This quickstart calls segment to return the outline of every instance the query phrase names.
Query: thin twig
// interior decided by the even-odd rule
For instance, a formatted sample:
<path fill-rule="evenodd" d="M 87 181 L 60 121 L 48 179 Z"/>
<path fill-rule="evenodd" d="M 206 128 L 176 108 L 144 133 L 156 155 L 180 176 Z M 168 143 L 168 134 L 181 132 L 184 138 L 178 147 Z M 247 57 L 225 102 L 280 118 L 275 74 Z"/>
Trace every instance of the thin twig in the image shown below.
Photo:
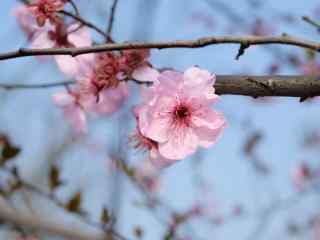
<path fill-rule="evenodd" d="M 24 221 L 20 222 L 15 220 L 15 216 L 13 220 L 11 215 L 9 216 L 0 210 L 0 216 L 3 220 L 7 220 L 19 225 L 33 228 L 39 230 L 45 230 L 51 233 L 57 234 L 62 236 L 67 237 L 78 239 L 97 239 L 98 240 L 103 239 L 107 239 L 108 234 L 111 234 L 115 236 L 120 240 L 127 240 L 127 238 L 123 236 L 119 233 L 111 229 L 106 228 L 100 223 L 95 222 L 83 217 L 80 219 L 85 223 L 97 229 L 101 230 L 101 234 L 105 236 L 103 237 L 92 236 L 92 234 L 90 238 L 86 237 L 86 233 L 78 233 L 75 231 L 69 231 L 66 225 L 64 228 L 58 224 L 52 224 L 47 223 L 39 224 L 41 220 L 38 215 L 33 214 L 30 216 L 26 216 L 22 215 L 21 218 L 29 219 L 31 225 L 23 223 Z M 55 206 L 65 211 L 65 205 L 52 194 L 42 191 L 32 184 L 29 183 L 20 177 L 19 174 L 15 174 L 14 176 L 21 186 L 23 188 L 42 197 L 55 204 Z M 0 169 L 12 175 L 12 170 L 5 166 Z M 12 215 L 18 216 L 20 215 L 17 211 Z M 75 216 L 80 217 L 80 214 Z M 68 212 L 69 214 L 73 213 Z"/>
<path fill-rule="evenodd" d="M 80 13 L 77 6 L 76 5 L 73 0 L 70 0 L 68 1 L 75 11 L 75 14 L 78 16 L 80 16 Z"/>
<path fill-rule="evenodd" d="M 316 27 L 317 31 L 320 31 L 320 23 L 313 20 L 309 17 L 307 16 L 303 16 L 302 19 L 303 20 L 314 27 Z"/>
<path fill-rule="evenodd" d="M 274 44 L 285 45 L 289 45 L 312 50 L 319 51 L 320 47 L 319 43 L 303 39 L 287 36 L 274 37 L 272 36 L 268 37 L 254 36 L 241 36 L 237 37 L 233 36 L 224 36 L 220 37 L 208 37 L 192 40 L 184 40 L 161 42 L 136 42 L 114 43 L 110 43 L 87 47 L 73 48 L 57 48 L 35 49 L 21 48 L 17 50 L 0 54 L 0 60 L 4 60 L 21 57 L 45 55 L 70 55 L 74 57 L 82 54 L 102 52 L 118 50 L 133 49 L 158 49 L 181 48 L 199 48 L 211 45 L 224 44 L 239 44 L 251 46 L 254 45 L 269 45 Z"/>
<path fill-rule="evenodd" d="M 38 84 L 14 84 L 0 83 L 0 88 L 7 90 L 11 90 L 28 89 L 43 89 L 48 88 L 59 87 L 68 85 L 73 84 L 76 82 L 74 81 L 65 81 L 61 82 L 48 83 Z"/>
<path fill-rule="evenodd" d="M 78 15 L 76 15 L 67 11 L 63 10 L 61 11 L 60 12 L 60 13 L 70 17 L 76 20 L 86 26 L 92 29 L 94 29 L 94 30 L 105 38 L 107 38 L 108 37 L 106 33 L 94 24 L 84 19 Z"/>
<path fill-rule="evenodd" d="M 107 33 L 107 42 L 113 42 L 111 35 L 114 23 L 116 10 L 118 4 L 118 0 L 114 0 L 112 5 L 111 8 L 108 22 Z"/>

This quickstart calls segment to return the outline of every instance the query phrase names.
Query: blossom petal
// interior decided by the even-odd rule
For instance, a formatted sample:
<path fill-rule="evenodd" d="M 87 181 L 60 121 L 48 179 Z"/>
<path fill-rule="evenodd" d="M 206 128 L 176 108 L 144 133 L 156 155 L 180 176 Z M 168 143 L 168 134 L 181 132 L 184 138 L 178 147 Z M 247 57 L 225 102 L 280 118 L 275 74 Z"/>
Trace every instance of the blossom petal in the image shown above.
<path fill-rule="evenodd" d="M 148 111 L 144 116 L 139 116 L 139 126 L 143 135 L 155 141 L 162 142 L 168 139 L 169 130 L 171 126 L 171 118 L 170 114 L 175 104 L 175 100 L 173 97 L 163 96 L 157 100 L 157 102 L 154 107 L 151 108 L 149 113 Z"/>
<path fill-rule="evenodd" d="M 74 97 L 68 93 L 66 92 L 62 92 L 60 93 L 54 94 L 52 97 L 53 102 L 58 106 L 62 107 L 67 106 L 74 103 Z"/>
<path fill-rule="evenodd" d="M 204 127 L 195 129 L 196 134 L 197 134 L 199 141 L 199 145 L 205 148 L 208 148 L 214 144 L 219 138 L 223 132 L 224 129 L 226 125 L 226 123 L 219 128 L 215 129 L 211 129 L 205 128 Z"/>
<path fill-rule="evenodd" d="M 57 64 L 61 72 L 65 74 L 66 76 L 70 78 L 76 76 L 78 71 L 78 63 L 76 59 L 76 58 L 70 56 L 64 55 L 56 55 L 55 58 Z"/>
<path fill-rule="evenodd" d="M 157 79 L 159 75 L 159 72 L 155 69 L 147 65 L 142 65 L 144 66 L 139 67 L 133 71 L 132 76 L 135 79 L 139 81 L 146 82 L 155 82 Z"/>
<path fill-rule="evenodd" d="M 182 129 L 177 129 L 170 132 L 170 137 L 168 141 L 163 143 L 159 143 L 159 153 L 166 158 L 171 159 L 183 159 L 189 155 L 193 154 L 196 150 L 198 146 L 198 138 L 197 136 L 191 128 L 186 128 Z"/>
<path fill-rule="evenodd" d="M 64 109 L 64 113 L 67 120 L 68 119 L 72 126 L 78 134 L 85 134 L 87 131 L 86 122 L 86 118 L 85 113 L 80 107 L 74 106 L 69 106 L 71 107 L 67 107 Z"/>
<path fill-rule="evenodd" d="M 70 34 L 68 36 L 68 41 L 73 44 L 77 47 L 83 47 L 90 46 L 92 45 L 92 41 L 90 33 L 88 28 L 84 27 L 80 27 L 79 29 L 79 24 L 73 24 L 68 27 L 68 32 L 70 32 Z"/>
<path fill-rule="evenodd" d="M 176 163 L 177 160 L 173 160 L 167 159 L 160 155 L 158 151 L 159 150 L 152 149 L 150 150 L 149 159 L 153 166 L 160 170 L 164 168 L 168 167 L 173 164 Z"/>
<path fill-rule="evenodd" d="M 206 85 L 209 83 L 213 85 L 215 81 L 215 76 L 206 70 L 201 69 L 197 67 L 192 67 L 185 71 L 183 76 L 184 78 L 184 84 L 187 86 L 197 87 L 205 84 Z"/>
<path fill-rule="evenodd" d="M 205 127 L 211 129 L 215 129 L 219 128 L 225 124 L 225 120 L 223 116 L 223 115 L 216 111 L 207 107 L 206 108 L 202 108 L 193 114 L 192 118 L 191 119 L 192 123 L 197 127 Z"/>
<path fill-rule="evenodd" d="M 32 48 L 40 48 L 38 49 L 46 48 L 50 48 L 55 46 L 55 42 L 50 39 L 48 34 L 48 30 L 44 28 L 45 29 L 41 29 L 35 33 L 31 41 Z"/>

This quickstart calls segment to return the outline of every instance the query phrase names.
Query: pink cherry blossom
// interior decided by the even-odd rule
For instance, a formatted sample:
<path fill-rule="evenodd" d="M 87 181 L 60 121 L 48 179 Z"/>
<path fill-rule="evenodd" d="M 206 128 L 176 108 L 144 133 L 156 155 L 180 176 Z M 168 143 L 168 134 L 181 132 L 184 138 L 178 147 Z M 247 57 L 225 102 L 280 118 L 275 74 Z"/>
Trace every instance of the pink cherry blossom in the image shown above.
<path fill-rule="evenodd" d="M 182 159 L 195 152 L 199 146 L 207 148 L 216 142 L 216 141 L 221 134 L 225 126 L 225 121 L 223 116 L 215 110 L 211 109 L 209 105 L 217 101 L 219 97 L 214 94 L 214 90 L 213 85 L 216 78 L 207 71 L 196 67 L 192 67 L 183 73 L 172 71 L 166 71 L 160 74 L 156 83 L 148 90 L 143 93 L 146 102 L 139 107 L 138 122 L 142 135 L 158 143 L 158 149 L 160 154 L 165 158 L 173 160 Z"/>
<path fill-rule="evenodd" d="M 292 175 L 292 179 L 294 186 L 299 190 L 303 190 L 307 183 L 311 178 L 312 176 L 312 171 L 310 167 L 305 163 L 301 163 L 293 169 Z"/>
<path fill-rule="evenodd" d="M 133 147 L 137 149 L 141 149 L 143 151 L 147 151 L 148 153 L 148 158 L 155 168 L 160 169 L 167 167 L 175 162 L 169 159 L 164 158 L 164 157 L 159 154 L 158 145 L 159 144 L 155 141 L 142 135 L 142 134 L 138 124 L 135 132 L 131 135 L 130 140 L 131 143 Z M 133 112 L 137 121 L 138 121 L 139 115 L 139 107 L 136 106 L 133 110 Z"/>
<path fill-rule="evenodd" d="M 74 92 L 70 90 L 68 92 L 64 92 L 55 94 L 53 97 L 53 102 L 58 106 L 63 108 L 65 118 L 70 122 L 72 126 L 78 134 L 83 134 L 87 132 L 85 111 L 82 102 L 81 96 L 78 92 Z"/>
<path fill-rule="evenodd" d="M 157 169 L 152 165 L 151 165 L 149 161 L 144 161 L 141 166 L 137 167 L 135 171 L 135 178 L 140 185 L 146 190 L 149 192 L 153 193 L 160 190 L 160 181 Z"/>
<path fill-rule="evenodd" d="M 32 48 L 42 48 L 65 47 L 81 47 L 90 46 L 92 43 L 91 37 L 88 29 L 77 24 L 73 24 L 69 26 L 65 26 L 64 24 L 58 24 L 54 26 L 50 25 L 46 26 L 36 31 L 32 40 Z M 64 55 L 58 55 L 54 57 L 60 70 L 68 77 L 74 77 L 78 75 L 82 70 L 87 65 L 93 60 L 94 54 L 86 54 L 75 57 Z"/>
<path fill-rule="evenodd" d="M 108 115 L 113 113 L 115 112 L 123 105 L 129 94 L 129 92 L 127 84 L 123 82 L 120 82 L 117 87 L 113 87 L 104 89 L 99 93 L 99 97 L 97 99 L 97 96 L 92 94 L 86 94 L 87 102 L 86 100 L 85 106 L 88 111 L 95 112 L 95 113 Z"/>
<path fill-rule="evenodd" d="M 151 82 L 155 81 L 159 74 L 157 70 L 153 68 L 152 67 L 148 61 L 148 59 L 150 56 L 150 50 L 148 49 L 143 49 L 139 50 L 125 50 L 121 52 L 121 55 L 118 60 L 119 64 L 120 71 L 125 78 L 133 78 L 140 81 L 147 82 Z"/>
<path fill-rule="evenodd" d="M 36 19 L 38 26 L 44 26 L 47 20 L 49 20 L 52 24 L 57 23 L 61 21 L 57 14 L 59 11 L 63 10 L 66 0 L 35 0 L 31 2 L 33 3 L 28 4 L 28 7 Z"/>
<path fill-rule="evenodd" d="M 28 37 L 29 38 L 31 38 L 34 33 L 40 28 L 37 24 L 33 15 L 29 9 L 29 8 L 24 5 L 19 5 L 13 9 L 12 13 L 16 18 L 19 25 L 22 30 Z"/>
<path fill-rule="evenodd" d="M 93 59 L 94 61 L 89 65 L 92 67 L 87 68 L 84 74 L 78 77 L 78 81 L 81 90 L 88 100 L 86 103 L 86 108 L 90 111 L 102 114 L 109 114 L 114 112 L 122 105 L 129 94 L 129 90 L 127 84 L 122 80 L 123 78 L 119 71 L 119 65 L 117 60 L 117 56 L 112 53 L 104 53 L 102 54 L 96 54 Z"/>
<path fill-rule="evenodd" d="M 318 75 L 320 72 L 320 64 L 315 60 L 311 60 L 301 65 L 301 68 L 304 74 L 307 75 Z"/>

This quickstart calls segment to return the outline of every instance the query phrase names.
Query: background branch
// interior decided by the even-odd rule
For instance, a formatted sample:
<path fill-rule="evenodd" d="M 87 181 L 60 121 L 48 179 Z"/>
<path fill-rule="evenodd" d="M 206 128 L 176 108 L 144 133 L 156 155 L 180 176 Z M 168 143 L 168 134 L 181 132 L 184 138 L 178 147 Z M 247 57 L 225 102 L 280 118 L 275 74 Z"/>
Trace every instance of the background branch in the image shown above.
<path fill-rule="evenodd" d="M 113 42 L 111 35 L 113 26 L 114 24 L 116 10 L 118 2 L 118 0 L 114 0 L 112 5 L 111 7 L 110 14 L 108 22 L 107 33 L 107 41 L 109 42 Z"/>

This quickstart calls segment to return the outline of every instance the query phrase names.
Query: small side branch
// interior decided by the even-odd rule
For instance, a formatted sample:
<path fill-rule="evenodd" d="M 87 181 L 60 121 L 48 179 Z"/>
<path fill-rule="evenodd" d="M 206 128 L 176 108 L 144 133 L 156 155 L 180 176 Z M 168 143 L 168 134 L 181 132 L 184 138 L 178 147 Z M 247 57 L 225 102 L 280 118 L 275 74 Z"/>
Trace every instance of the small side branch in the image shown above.
<path fill-rule="evenodd" d="M 309 24 L 317 29 L 317 31 L 320 31 L 320 23 L 315 21 L 309 17 L 307 16 L 303 16 L 302 19 L 303 20 Z"/>
<path fill-rule="evenodd" d="M 109 42 L 113 42 L 111 34 L 112 34 L 112 31 L 114 23 L 116 10 L 118 4 L 118 0 L 114 0 L 112 5 L 111 7 L 110 14 L 108 22 L 107 33 L 107 39 L 105 39 Z"/>

